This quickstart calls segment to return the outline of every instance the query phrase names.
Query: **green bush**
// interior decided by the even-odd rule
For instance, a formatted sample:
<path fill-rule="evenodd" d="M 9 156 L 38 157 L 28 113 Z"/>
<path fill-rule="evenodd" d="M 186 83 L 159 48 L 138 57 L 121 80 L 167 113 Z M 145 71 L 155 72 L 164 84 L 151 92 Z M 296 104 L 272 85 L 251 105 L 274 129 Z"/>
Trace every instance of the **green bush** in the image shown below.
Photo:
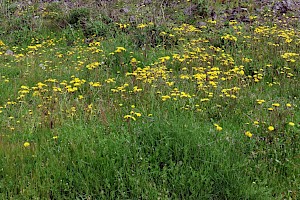
<path fill-rule="evenodd" d="M 113 33 L 112 27 L 111 26 L 107 24 L 102 21 L 98 20 L 94 21 L 93 20 L 89 20 L 86 24 L 86 25 L 83 30 L 85 34 L 89 36 L 90 35 L 102 36 L 103 37 Z"/>
<path fill-rule="evenodd" d="M 88 19 L 90 14 L 90 10 L 89 9 L 84 7 L 79 7 L 81 8 L 77 8 L 72 10 L 71 11 L 69 15 L 68 22 L 72 25 L 77 25 L 82 22 L 87 20 Z"/>

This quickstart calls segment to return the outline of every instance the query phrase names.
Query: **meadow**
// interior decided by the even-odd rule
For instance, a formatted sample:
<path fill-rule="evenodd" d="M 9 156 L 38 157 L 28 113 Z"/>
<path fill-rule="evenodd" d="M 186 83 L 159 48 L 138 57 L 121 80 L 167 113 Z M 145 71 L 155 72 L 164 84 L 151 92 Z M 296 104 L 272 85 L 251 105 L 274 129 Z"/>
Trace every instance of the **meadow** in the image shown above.
<path fill-rule="evenodd" d="M 300 59 L 299 55 L 300 33 L 296 18 L 286 15 L 276 24 L 271 12 L 263 16 L 249 14 L 249 24 L 233 20 L 223 22 L 207 18 L 201 26 L 183 23 L 158 24 L 154 21 L 143 21 L 139 23 L 115 22 L 85 30 L 71 25 L 54 31 L 41 27 L 11 32 L 1 32 L 0 47 L 0 199 L 7 199 L 295 199 L 300 199 Z M 43 11 L 44 23 L 56 16 L 54 12 Z"/>

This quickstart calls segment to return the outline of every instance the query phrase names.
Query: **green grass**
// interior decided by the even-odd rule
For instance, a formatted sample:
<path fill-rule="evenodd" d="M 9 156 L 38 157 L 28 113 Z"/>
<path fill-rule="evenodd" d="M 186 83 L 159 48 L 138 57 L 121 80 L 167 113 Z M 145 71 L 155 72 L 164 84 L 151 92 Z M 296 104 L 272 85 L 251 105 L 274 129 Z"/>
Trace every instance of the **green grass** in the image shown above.
<path fill-rule="evenodd" d="M 2 190 L 7 191 L 5 198 L 10 197 L 18 198 L 25 197 L 30 198 L 34 197 L 62 199 L 67 198 L 107 198 L 111 199 L 120 198 L 148 198 L 152 199 L 161 198 L 212 198 L 223 199 L 232 194 L 240 198 L 254 199 L 266 197 L 265 189 L 260 186 L 252 185 L 244 172 L 248 167 L 246 160 L 243 155 L 249 151 L 240 148 L 241 141 L 234 141 L 232 133 L 223 134 L 215 133 L 207 123 L 197 123 L 193 120 L 187 121 L 185 117 L 170 116 L 166 119 L 154 119 L 143 126 L 135 128 L 130 132 L 125 129 L 105 129 L 101 126 L 76 123 L 66 124 L 59 129 L 59 139 L 51 139 L 53 132 L 44 132 L 36 133 L 31 142 L 37 146 L 31 146 L 24 152 L 23 144 L 6 147 L 4 151 L 5 162 L 3 171 L 7 181 L 12 175 L 15 179 L 10 179 L 10 185 L 2 181 L 3 185 Z"/>
<path fill-rule="evenodd" d="M 23 29 L 18 32 L 10 33 L 13 27 L 23 27 L 21 22 L 9 26 L 9 17 L 0 39 L 0 125 L 0 199 L 7 199 L 297 199 L 300 194 L 300 151 L 299 144 L 300 122 L 299 43 L 299 29 L 288 28 L 296 19 L 283 18 L 291 23 L 278 25 L 261 16 L 248 23 L 213 21 L 205 18 L 207 25 L 201 28 L 186 24 L 182 14 L 176 13 L 181 20 L 168 21 L 167 17 L 149 21 L 139 16 L 140 23 L 127 25 L 126 19 L 119 19 L 118 23 L 108 22 L 104 15 L 100 17 L 102 21 L 88 29 L 72 22 L 46 16 L 39 19 L 43 23 L 53 20 L 62 26 L 35 26 L 38 22 L 32 21 L 33 32 Z M 67 11 L 64 15 L 82 17 L 79 10 Z M 23 17 L 35 11 L 35 6 L 28 8 Z M 93 9 L 87 6 L 83 9 L 91 9 L 90 20 L 94 19 Z M 14 50 L 14 55 L 5 55 L 7 49 Z M 52 5 L 51 9 L 59 13 L 61 8 Z M 216 4 L 215 10 L 223 9 L 222 4 Z M 168 14 L 170 8 L 160 7 Z M 88 35 L 89 31 L 94 31 L 95 35 Z M 185 3 L 177 4 L 184 9 Z M 45 11 L 36 10 L 36 15 Z M 234 1 L 226 6 L 234 6 Z M 197 2 L 210 5 L 205 1 Z"/>

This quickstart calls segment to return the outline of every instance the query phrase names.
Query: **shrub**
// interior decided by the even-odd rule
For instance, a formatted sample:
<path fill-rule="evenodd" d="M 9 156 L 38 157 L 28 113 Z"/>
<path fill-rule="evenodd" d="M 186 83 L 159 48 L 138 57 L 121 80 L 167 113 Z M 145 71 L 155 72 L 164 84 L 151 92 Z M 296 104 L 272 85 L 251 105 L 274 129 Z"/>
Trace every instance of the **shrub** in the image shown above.
<path fill-rule="evenodd" d="M 68 22 L 72 25 L 78 25 L 80 23 L 84 22 L 88 18 L 90 14 L 90 10 L 89 9 L 84 7 L 79 7 L 81 8 L 77 8 L 70 11 L 72 12 L 70 12 Z"/>

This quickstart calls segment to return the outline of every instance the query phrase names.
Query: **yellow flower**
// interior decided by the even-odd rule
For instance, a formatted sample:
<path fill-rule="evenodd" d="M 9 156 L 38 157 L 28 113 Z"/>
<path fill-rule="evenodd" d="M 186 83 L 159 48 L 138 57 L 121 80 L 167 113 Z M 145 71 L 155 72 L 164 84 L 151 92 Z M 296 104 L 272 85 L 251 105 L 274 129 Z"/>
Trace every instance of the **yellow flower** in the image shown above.
<path fill-rule="evenodd" d="M 168 95 L 164 95 L 166 96 L 162 96 L 162 101 L 167 101 L 165 100 L 172 98 Z"/>
<path fill-rule="evenodd" d="M 209 101 L 209 98 L 204 98 L 199 100 L 202 102 Z"/>
<path fill-rule="evenodd" d="M 70 108 L 71 112 L 76 112 L 76 107 L 72 106 L 74 107 L 71 107 L 71 110 Z"/>
<path fill-rule="evenodd" d="M 293 126 L 295 126 L 295 123 L 291 122 L 289 122 L 288 125 Z"/>
<path fill-rule="evenodd" d="M 132 120 L 136 121 L 136 118 L 131 115 L 126 115 L 125 114 L 124 119 L 134 119 Z"/>
<path fill-rule="evenodd" d="M 136 58 L 132 58 L 130 62 L 132 63 L 130 64 L 134 64 L 137 63 L 137 59 Z"/>
<path fill-rule="evenodd" d="M 133 91 L 134 92 L 136 93 L 142 91 L 142 89 L 137 87 L 138 86 L 134 86 Z"/>
<path fill-rule="evenodd" d="M 218 126 L 216 128 L 217 131 L 222 131 L 222 127 Z"/>
<path fill-rule="evenodd" d="M 100 87 L 102 85 L 98 82 L 90 82 L 89 85 L 95 87 Z"/>
<path fill-rule="evenodd" d="M 279 103 L 273 103 L 272 106 L 277 107 L 281 106 L 280 105 Z"/>
<path fill-rule="evenodd" d="M 246 131 L 245 134 L 247 136 L 250 138 L 254 135 L 249 131 Z"/>
<path fill-rule="evenodd" d="M 265 102 L 265 100 L 258 99 L 256 100 L 258 104 L 261 104 Z"/>
<path fill-rule="evenodd" d="M 141 113 L 134 113 L 137 117 L 141 117 Z"/>
<path fill-rule="evenodd" d="M 5 46 L 5 44 L 1 39 L 0 42 L 0 46 Z"/>
<path fill-rule="evenodd" d="M 116 48 L 115 53 L 119 53 L 123 51 L 125 51 L 127 50 L 123 47 L 117 47 L 117 50 Z"/>
<path fill-rule="evenodd" d="M 25 147 L 29 147 L 30 145 L 30 143 L 28 142 L 26 142 L 22 145 Z"/>
<path fill-rule="evenodd" d="M 137 28 L 141 29 L 147 27 L 147 25 L 145 24 L 139 24 L 138 23 Z"/>
<path fill-rule="evenodd" d="M 269 126 L 268 129 L 269 131 L 273 131 L 275 128 L 273 126 Z"/>
<path fill-rule="evenodd" d="M 53 139 L 58 139 L 58 136 L 53 136 Z"/>
<path fill-rule="evenodd" d="M 214 124 L 214 126 L 215 126 L 217 131 L 222 131 L 223 128 L 217 124 Z"/>

